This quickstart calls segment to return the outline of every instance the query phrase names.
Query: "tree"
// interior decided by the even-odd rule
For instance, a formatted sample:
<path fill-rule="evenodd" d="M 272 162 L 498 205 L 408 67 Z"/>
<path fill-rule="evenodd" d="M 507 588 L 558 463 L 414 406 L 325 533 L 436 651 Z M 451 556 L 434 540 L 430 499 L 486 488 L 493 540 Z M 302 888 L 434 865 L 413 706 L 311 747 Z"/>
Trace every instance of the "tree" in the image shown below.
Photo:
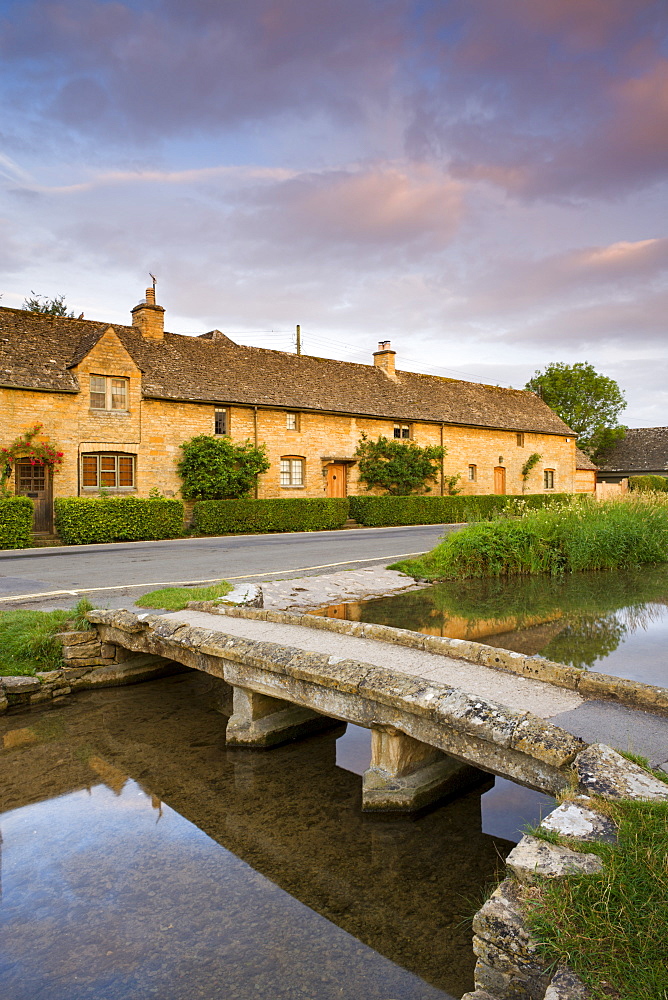
<path fill-rule="evenodd" d="M 257 449 L 248 441 L 235 445 L 229 438 L 198 435 L 182 445 L 183 456 L 176 466 L 183 481 L 182 494 L 185 499 L 236 499 L 247 496 L 256 484 L 257 475 L 267 471 L 270 466 L 263 447 Z"/>
<path fill-rule="evenodd" d="M 31 298 L 26 298 L 22 306 L 23 310 L 60 317 L 74 318 L 74 312 L 68 312 L 64 299 L 64 295 L 60 295 L 50 299 L 45 296 L 39 295 L 31 290 Z"/>
<path fill-rule="evenodd" d="M 376 442 L 371 440 L 363 433 L 355 453 L 358 460 L 359 477 L 366 485 L 367 491 L 376 488 L 385 489 L 391 495 L 408 495 L 415 492 L 430 492 L 430 488 L 425 485 L 428 480 L 435 481 L 440 470 L 439 464 L 447 451 L 441 446 L 421 447 L 411 441 L 389 440 L 381 435 Z"/>
<path fill-rule="evenodd" d="M 537 371 L 525 388 L 538 394 L 576 434 L 579 447 L 594 459 L 626 434 L 626 428 L 618 423 L 618 415 L 627 406 L 623 394 L 614 380 L 596 372 L 591 364 L 582 362 L 572 365 L 556 362 L 549 365 L 543 372 Z"/>

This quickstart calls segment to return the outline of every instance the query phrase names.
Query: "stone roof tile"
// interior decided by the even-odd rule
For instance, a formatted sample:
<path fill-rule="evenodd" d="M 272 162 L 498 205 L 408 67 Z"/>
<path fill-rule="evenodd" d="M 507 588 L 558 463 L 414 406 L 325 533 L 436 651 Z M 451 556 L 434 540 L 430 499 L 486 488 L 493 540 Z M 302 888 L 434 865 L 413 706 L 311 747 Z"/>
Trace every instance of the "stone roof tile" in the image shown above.
<path fill-rule="evenodd" d="M 598 467 L 605 472 L 625 472 L 639 474 L 653 472 L 668 471 L 668 427 L 628 428 L 625 438 L 618 442 L 606 455 Z"/>
<path fill-rule="evenodd" d="M 245 404 L 384 417 L 399 420 L 421 420 L 560 435 L 569 434 L 569 428 L 534 393 L 397 370 L 395 379 L 388 378 L 379 367 L 238 345 L 216 330 L 198 337 L 166 333 L 162 341 L 145 340 L 136 328 L 113 323 L 113 329 L 143 374 L 142 390 L 145 397 L 232 404 Z M 79 391 L 74 369 L 111 324 L 49 316 L 0 307 L 0 385 L 64 391 Z"/>

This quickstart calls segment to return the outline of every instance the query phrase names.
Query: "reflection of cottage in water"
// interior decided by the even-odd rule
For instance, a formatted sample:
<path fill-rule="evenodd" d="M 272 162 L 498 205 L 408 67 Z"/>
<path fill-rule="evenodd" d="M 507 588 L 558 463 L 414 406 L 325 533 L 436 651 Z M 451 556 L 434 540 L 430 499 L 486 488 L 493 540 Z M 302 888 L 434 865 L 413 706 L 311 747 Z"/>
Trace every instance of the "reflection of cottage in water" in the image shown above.
<path fill-rule="evenodd" d="M 664 686 L 668 681 L 665 649 L 668 642 L 668 564 L 634 570 L 583 573 L 557 578 L 544 576 L 450 581 L 391 597 L 331 606 L 316 612 L 330 617 L 388 625 L 432 635 L 476 641 L 531 656 L 536 655 L 577 667 L 593 667 L 613 674 Z"/>

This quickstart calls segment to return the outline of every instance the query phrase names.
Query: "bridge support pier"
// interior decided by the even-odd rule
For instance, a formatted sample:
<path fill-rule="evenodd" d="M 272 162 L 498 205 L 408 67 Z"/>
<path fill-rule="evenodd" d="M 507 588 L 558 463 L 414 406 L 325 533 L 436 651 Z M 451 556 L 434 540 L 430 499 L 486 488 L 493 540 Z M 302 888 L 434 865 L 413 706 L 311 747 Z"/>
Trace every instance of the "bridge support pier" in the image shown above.
<path fill-rule="evenodd" d="M 266 749 L 323 730 L 339 726 L 341 721 L 323 715 L 306 708 L 238 686 L 233 687 L 233 711 L 226 728 L 226 745 L 234 747 L 244 747 L 252 749 Z"/>
<path fill-rule="evenodd" d="M 458 793 L 463 793 L 489 780 L 489 774 L 473 766 L 464 764 L 429 745 L 421 742 L 390 726 L 372 727 L 371 756 L 370 767 L 363 773 L 362 810 L 366 812 L 412 812 L 424 807 L 443 797 Z"/>

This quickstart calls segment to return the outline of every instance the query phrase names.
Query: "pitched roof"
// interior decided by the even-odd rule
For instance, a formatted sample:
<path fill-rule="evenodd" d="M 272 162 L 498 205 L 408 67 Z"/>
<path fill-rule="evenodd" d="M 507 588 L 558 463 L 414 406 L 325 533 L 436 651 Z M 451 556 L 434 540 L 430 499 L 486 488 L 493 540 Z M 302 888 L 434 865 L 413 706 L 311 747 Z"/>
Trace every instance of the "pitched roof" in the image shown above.
<path fill-rule="evenodd" d="M 586 454 L 576 447 L 575 451 L 576 465 L 576 470 L 584 470 L 595 471 L 599 468 Z"/>
<path fill-rule="evenodd" d="M 136 328 L 113 323 L 113 329 L 141 371 L 143 396 L 199 402 L 233 403 L 416 420 L 562 435 L 573 433 L 534 393 L 433 376 L 399 371 L 392 380 L 378 367 L 239 345 L 217 331 L 197 337 L 166 333 L 163 341 L 146 340 Z M 74 369 L 111 324 L 0 308 L 0 385 L 60 391 L 80 390 Z"/>
<path fill-rule="evenodd" d="M 624 472 L 639 473 L 657 471 L 668 471 L 668 427 L 652 427 L 628 429 L 624 438 L 620 441 L 606 454 L 599 467 L 602 472 Z"/>

